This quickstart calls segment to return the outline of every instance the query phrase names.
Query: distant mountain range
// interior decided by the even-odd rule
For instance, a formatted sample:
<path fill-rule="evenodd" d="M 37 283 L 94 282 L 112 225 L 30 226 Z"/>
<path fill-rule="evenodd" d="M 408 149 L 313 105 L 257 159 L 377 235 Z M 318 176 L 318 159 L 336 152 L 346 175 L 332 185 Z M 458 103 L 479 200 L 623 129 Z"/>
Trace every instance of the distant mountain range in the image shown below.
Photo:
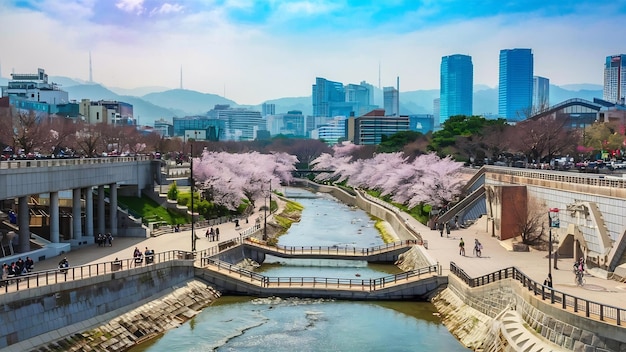
<path fill-rule="evenodd" d="M 70 99 L 79 101 L 83 99 L 124 101 L 133 105 L 134 114 L 142 125 L 153 125 L 155 120 L 163 118 L 170 121 L 175 116 L 179 117 L 204 114 L 218 104 L 227 104 L 233 107 L 243 107 L 261 111 L 261 105 L 240 105 L 233 101 L 215 94 L 205 93 L 183 89 L 169 89 L 165 87 L 141 87 L 133 89 L 113 88 L 108 88 L 101 85 L 60 76 L 51 76 L 48 81 L 60 84 L 62 89 L 68 92 Z M 433 114 L 433 100 L 439 97 L 439 89 L 400 92 L 400 114 Z M 562 86 L 550 85 L 550 101 L 551 105 L 573 98 L 579 98 L 589 100 L 602 97 L 602 86 L 595 84 L 571 84 Z M 496 115 L 498 110 L 498 89 L 483 85 L 474 85 L 474 114 Z M 312 115 L 312 98 L 308 97 L 286 97 L 265 101 L 276 105 L 276 113 L 282 113 L 294 110 L 300 110 L 305 115 Z M 375 104 L 382 106 L 382 92 L 375 87 Z M 0 86 L 7 86 L 8 79 L 0 77 Z"/>

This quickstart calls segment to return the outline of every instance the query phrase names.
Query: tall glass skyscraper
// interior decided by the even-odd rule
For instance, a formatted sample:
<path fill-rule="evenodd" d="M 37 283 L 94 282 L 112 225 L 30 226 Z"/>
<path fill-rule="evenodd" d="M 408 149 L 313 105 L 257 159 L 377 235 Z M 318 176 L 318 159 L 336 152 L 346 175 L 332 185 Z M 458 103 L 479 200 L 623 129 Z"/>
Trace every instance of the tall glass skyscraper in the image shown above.
<path fill-rule="evenodd" d="M 313 116 L 318 117 L 330 117 L 334 116 L 334 106 L 342 104 L 345 105 L 345 92 L 343 84 L 339 82 L 330 81 L 316 76 L 316 82 L 312 87 L 313 112 Z"/>
<path fill-rule="evenodd" d="M 549 79 L 544 77 L 538 76 L 533 76 L 533 114 L 540 112 L 550 107 L 549 98 Z"/>
<path fill-rule="evenodd" d="M 471 116 L 473 113 L 473 66 L 471 56 L 457 54 L 446 56 L 442 57 L 440 72 L 440 123 L 444 122 L 451 116 L 462 115 Z"/>
<path fill-rule="evenodd" d="M 504 49 L 500 51 L 499 66 L 499 91 L 498 112 L 499 116 L 505 118 L 510 121 L 520 121 L 525 119 L 532 114 L 533 77 L 533 54 L 531 49 Z"/>
<path fill-rule="evenodd" d="M 626 96 L 626 54 L 607 56 L 606 59 L 604 73 L 604 78 L 603 99 L 610 102 L 624 104 Z"/>

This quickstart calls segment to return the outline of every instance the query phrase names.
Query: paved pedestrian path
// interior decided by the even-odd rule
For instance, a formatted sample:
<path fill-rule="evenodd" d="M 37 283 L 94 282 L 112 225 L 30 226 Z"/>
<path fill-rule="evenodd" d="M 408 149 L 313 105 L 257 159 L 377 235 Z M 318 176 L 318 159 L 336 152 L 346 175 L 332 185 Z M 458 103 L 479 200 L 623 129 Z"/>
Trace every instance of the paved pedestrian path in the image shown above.
<path fill-rule="evenodd" d="M 471 277 L 477 277 L 508 267 L 515 266 L 525 274 L 540 283 L 548 276 L 548 261 L 546 251 L 514 252 L 487 233 L 487 224 L 483 217 L 467 229 L 452 230 L 448 237 L 445 232 L 441 238 L 439 231 L 430 229 L 416 220 L 406 215 L 405 220 L 417 230 L 428 243 L 428 253 L 442 265 L 444 275 L 449 272 L 450 264 L 452 260 Z M 191 251 L 191 230 L 168 233 L 156 237 L 146 238 L 115 238 L 112 247 L 99 247 L 95 244 L 67 253 L 70 264 L 74 266 L 112 261 L 117 258 L 122 259 L 132 258 L 133 251 L 136 246 L 143 252 L 146 246 L 158 253 L 171 250 Z M 626 309 L 626 283 L 586 276 L 586 286 L 580 287 L 575 285 L 572 269 L 573 258 L 558 258 L 558 269 L 552 268 L 553 286 L 556 290 L 585 299 Z M 254 225 L 254 219 L 264 216 L 263 212 L 256 212 L 249 217 L 249 223 L 240 220 L 240 227 L 236 229 L 234 221 L 217 226 L 220 231 L 220 241 L 238 238 L 241 232 Z M 217 242 L 209 241 L 204 235 L 208 227 L 195 228 L 196 237 L 196 250 L 200 251 L 217 246 Z M 59 257 L 36 263 L 36 270 L 56 269 Z M 482 256 L 478 257 L 472 253 L 473 243 L 476 238 L 483 244 Z M 466 256 L 459 255 L 459 240 L 464 239 L 466 251 Z M 279 214 L 283 204 L 279 203 Z"/>

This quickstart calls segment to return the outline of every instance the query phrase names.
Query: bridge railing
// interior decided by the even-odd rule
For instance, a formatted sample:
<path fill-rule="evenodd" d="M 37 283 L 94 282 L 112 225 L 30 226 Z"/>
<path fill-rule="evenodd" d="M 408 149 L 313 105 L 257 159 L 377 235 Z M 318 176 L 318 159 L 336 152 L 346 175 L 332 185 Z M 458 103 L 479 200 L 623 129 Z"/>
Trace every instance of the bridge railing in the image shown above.
<path fill-rule="evenodd" d="M 324 288 L 353 289 L 373 291 L 407 281 L 413 278 L 418 278 L 423 275 L 438 274 L 438 265 L 434 265 L 393 275 L 372 279 L 353 279 L 318 277 L 268 277 L 240 267 L 236 265 L 211 258 L 204 258 L 204 262 L 210 267 L 213 266 L 217 272 L 224 271 L 231 275 L 234 274 L 240 279 L 245 279 L 252 284 L 262 287 L 299 287 Z"/>
<path fill-rule="evenodd" d="M 286 254 L 303 254 L 301 253 L 313 254 L 353 255 L 366 256 L 382 253 L 399 248 L 403 248 L 419 244 L 418 240 L 405 240 L 367 248 L 336 246 L 270 246 L 261 241 L 249 238 L 245 238 L 245 243 L 267 248 L 273 251 Z"/>
<path fill-rule="evenodd" d="M 0 291 L 8 292 L 18 291 L 48 285 L 84 279 L 119 271 L 137 268 L 155 263 L 167 262 L 175 259 L 190 260 L 194 260 L 194 254 L 190 252 L 176 250 L 166 251 L 167 252 L 154 253 L 152 262 L 148 263 L 144 254 L 141 261 L 136 263 L 135 258 L 127 258 L 111 261 L 93 264 L 78 266 L 73 266 L 63 269 L 56 269 L 33 272 L 26 274 L 0 279 Z"/>
<path fill-rule="evenodd" d="M 533 280 L 515 267 L 511 267 L 499 270 L 476 278 L 472 278 L 462 269 L 452 262 L 450 264 L 450 271 L 464 282 L 471 287 L 478 287 L 501 280 L 510 278 L 518 282 L 529 291 L 532 291 L 534 296 L 541 296 L 541 300 L 549 300 L 551 304 L 560 304 L 562 309 L 572 308 L 575 313 L 579 312 L 583 312 L 586 318 L 592 317 L 608 323 L 619 325 L 626 319 L 626 309 L 587 300 L 555 289 L 544 285 Z"/>
<path fill-rule="evenodd" d="M 596 175 L 580 174 L 568 172 L 555 172 L 527 169 L 513 168 L 488 165 L 490 166 L 483 166 L 487 172 L 491 172 L 519 177 L 535 179 L 540 180 L 560 182 L 602 187 L 619 188 L 626 188 L 626 178 L 621 179 L 609 178 Z"/>
<path fill-rule="evenodd" d="M 0 161 L 0 169 L 16 169 L 36 167 L 51 167 L 66 166 L 89 165 L 119 163 L 124 163 L 138 161 L 148 161 L 152 159 L 152 156 L 145 156 L 121 157 L 112 157 L 90 158 L 48 158 L 38 159 L 16 160 Z"/>

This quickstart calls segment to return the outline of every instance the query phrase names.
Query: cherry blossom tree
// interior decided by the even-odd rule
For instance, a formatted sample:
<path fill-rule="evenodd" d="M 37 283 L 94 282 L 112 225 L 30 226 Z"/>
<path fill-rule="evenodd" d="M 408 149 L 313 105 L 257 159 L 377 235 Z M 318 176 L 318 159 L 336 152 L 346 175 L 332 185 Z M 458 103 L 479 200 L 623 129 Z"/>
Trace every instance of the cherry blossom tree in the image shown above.
<path fill-rule="evenodd" d="M 347 149 L 337 148 L 335 155 L 323 154 L 312 162 L 315 170 L 328 170 L 329 172 L 321 173 L 315 178 L 320 181 L 329 180 L 340 182 L 346 180 L 346 184 L 350 186 L 370 189 L 380 191 L 382 196 L 390 196 L 393 201 L 404 204 L 411 208 L 419 204 L 427 204 L 435 206 L 441 206 L 453 200 L 460 192 L 462 184 L 458 174 L 463 164 L 455 161 L 450 157 L 440 158 L 434 153 L 426 154 L 415 157 L 411 162 L 402 152 L 392 153 L 380 153 L 369 159 L 358 159 L 354 160 L 346 153 Z"/>
<path fill-rule="evenodd" d="M 263 154 L 256 152 L 234 154 L 223 152 L 216 152 L 204 151 L 200 158 L 194 158 L 193 171 L 194 177 L 201 190 L 211 198 L 215 203 L 225 206 L 229 209 L 234 210 L 245 200 L 249 201 L 254 208 L 256 201 L 267 196 L 271 185 L 275 187 L 283 183 L 289 183 L 292 179 L 292 173 L 295 169 L 295 165 L 298 161 L 297 157 L 284 153 Z"/>

